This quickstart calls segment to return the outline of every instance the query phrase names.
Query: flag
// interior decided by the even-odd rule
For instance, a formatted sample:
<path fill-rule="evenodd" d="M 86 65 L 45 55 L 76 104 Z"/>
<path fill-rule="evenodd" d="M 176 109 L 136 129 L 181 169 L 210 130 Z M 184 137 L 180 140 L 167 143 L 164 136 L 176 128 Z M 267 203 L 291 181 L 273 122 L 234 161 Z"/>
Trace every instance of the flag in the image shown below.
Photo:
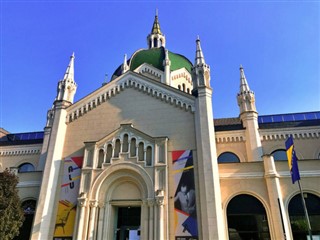
<path fill-rule="evenodd" d="M 292 178 L 292 182 L 294 185 L 295 181 L 300 180 L 300 176 L 298 166 L 296 154 L 294 148 L 293 138 L 294 137 L 290 136 L 285 143 L 286 147 L 286 150 L 290 172 Z"/>

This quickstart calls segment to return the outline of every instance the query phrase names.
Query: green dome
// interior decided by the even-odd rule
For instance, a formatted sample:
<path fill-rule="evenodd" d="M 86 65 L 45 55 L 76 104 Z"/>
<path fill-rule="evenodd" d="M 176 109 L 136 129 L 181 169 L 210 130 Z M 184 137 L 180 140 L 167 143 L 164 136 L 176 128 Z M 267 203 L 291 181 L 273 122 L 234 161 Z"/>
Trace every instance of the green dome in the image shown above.
<path fill-rule="evenodd" d="M 134 53 L 131 58 L 127 62 L 131 71 L 133 71 L 140 66 L 145 63 L 146 63 L 164 72 L 163 61 L 165 58 L 165 49 L 162 47 L 158 48 L 153 48 L 145 50 L 139 50 Z M 171 62 L 170 70 L 173 71 L 183 68 L 184 68 L 190 73 L 191 73 L 192 63 L 185 57 L 179 54 L 173 53 L 169 51 L 169 58 Z M 113 79 L 121 75 L 121 64 L 114 73 L 112 77 L 112 79 Z"/>

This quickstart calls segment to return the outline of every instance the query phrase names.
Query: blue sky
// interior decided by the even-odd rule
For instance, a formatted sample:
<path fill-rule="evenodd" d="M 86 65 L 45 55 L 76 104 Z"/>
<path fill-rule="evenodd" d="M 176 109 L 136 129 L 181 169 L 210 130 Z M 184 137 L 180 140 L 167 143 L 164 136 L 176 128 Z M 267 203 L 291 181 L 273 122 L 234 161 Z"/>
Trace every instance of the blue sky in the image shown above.
<path fill-rule="evenodd" d="M 136 50 L 147 47 L 146 38 L 151 30 L 156 8 L 158 8 L 161 29 L 166 37 L 166 46 L 170 51 L 182 54 L 194 62 L 195 52 L 195 40 L 199 34 L 206 62 L 211 66 L 211 85 L 213 89 L 213 108 L 215 118 L 236 117 L 240 114 L 236 99 L 236 95 L 239 90 L 239 67 L 242 63 L 251 89 L 255 92 L 257 109 L 260 115 L 312 111 L 320 111 L 320 2 L 316 1 L 76 1 L 9 1 L 1 0 L 1 5 L 0 110 L 0 126 L 12 132 L 42 131 L 45 125 L 47 110 L 51 107 L 56 94 L 57 83 L 63 76 L 69 61 L 70 54 L 75 51 L 75 77 L 78 87 L 75 99 L 80 99 L 100 87 L 107 73 L 110 78 L 115 69 L 122 63 L 124 54 L 132 55 Z"/>

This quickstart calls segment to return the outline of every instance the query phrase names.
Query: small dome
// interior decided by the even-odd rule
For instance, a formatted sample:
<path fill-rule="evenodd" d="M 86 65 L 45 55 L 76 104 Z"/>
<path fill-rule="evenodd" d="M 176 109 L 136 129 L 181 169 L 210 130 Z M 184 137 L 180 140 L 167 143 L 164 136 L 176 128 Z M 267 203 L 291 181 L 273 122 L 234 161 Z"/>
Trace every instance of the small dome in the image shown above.
<path fill-rule="evenodd" d="M 161 48 L 154 48 L 143 50 L 139 50 L 135 52 L 132 56 L 127 62 L 131 71 L 133 71 L 140 66 L 145 63 L 146 63 L 162 71 L 164 71 L 163 60 L 164 62 L 165 56 L 165 51 L 164 47 L 159 47 Z M 171 62 L 170 70 L 173 71 L 183 68 L 185 68 L 190 74 L 191 72 L 192 64 L 187 58 L 182 55 L 174 53 L 173 53 L 169 51 L 169 58 Z M 111 80 L 112 80 L 121 75 L 121 65 L 120 65 L 113 74 Z"/>

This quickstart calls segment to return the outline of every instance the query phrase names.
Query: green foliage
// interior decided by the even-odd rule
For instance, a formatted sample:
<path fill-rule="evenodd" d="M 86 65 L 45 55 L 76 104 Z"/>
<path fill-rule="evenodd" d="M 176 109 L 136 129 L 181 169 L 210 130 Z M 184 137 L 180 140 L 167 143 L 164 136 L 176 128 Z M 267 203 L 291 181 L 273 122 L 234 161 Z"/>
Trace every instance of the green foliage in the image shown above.
<path fill-rule="evenodd" d="M 19 234 L 19 228 L 21 227 L 24 220 L 24 215 L 16 186 L 17 186 L 18 182 L 18 177 L 9 171 L 7 170 L 0 173 L 0 240 L 12 240 L 15 236 Z"/>

